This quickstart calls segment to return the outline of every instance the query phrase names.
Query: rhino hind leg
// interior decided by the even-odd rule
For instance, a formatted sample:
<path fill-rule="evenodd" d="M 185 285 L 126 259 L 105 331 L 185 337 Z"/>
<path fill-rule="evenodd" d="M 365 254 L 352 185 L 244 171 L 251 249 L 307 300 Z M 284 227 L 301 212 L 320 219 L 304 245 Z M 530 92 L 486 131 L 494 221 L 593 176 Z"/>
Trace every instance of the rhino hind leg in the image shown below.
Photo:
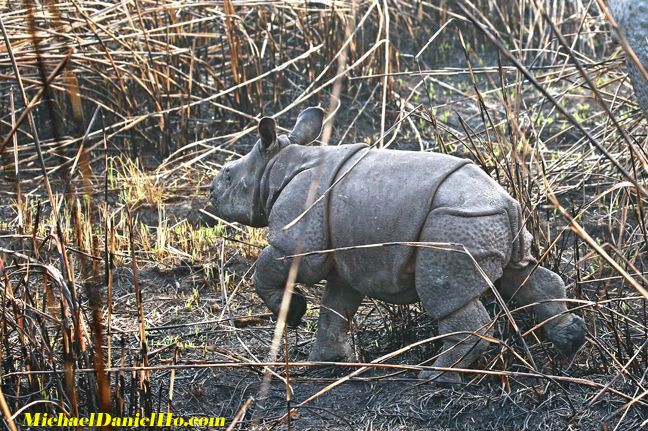
<path fill-rule="evenodd" d="M 415 282 L 417 293 L 427 312 L 434 318 L 439 320 L 439 335 L 451 334 L 443 338 L 443 351 L 432 365 L 445 368 L 468 368 L 487 348 L 488 342 L 482 337 L 492 335 L 491 319 L 479 299 L 480 295 L 490 289 L 489 283 L 501 277 L 505 262 L 505 256 L 501 251 L 507 248 L 509 221 L 505 213 L 495 213 L 478 217 L 468 217 L 446 213 L 442 209 L 432 212 L 422 231 L 421 240 L 446 243 L 459 243 L 465 246 L 464 250 L 427 247 L 417 249 Z M 436 373 L 422 372 L 419 377 L 426 378 L 434 377 L 436 382 L 461 382 L 460 373 Z"/>
<path fill-rule="evenodd" d="M 315 362 L 330 362 L 340 360 L 353 360 L 355 356 L 349 340 L 350 323 L 362 300 L 363 296 L 336 276 L 330 276 L 327 281 L 327 286 L 321 302 L 316 339 L 313 347 L 309 356 L 309 360 Z"/>
<path fill-rule="evenodd" d="M 467 254 L 452 251 L 428 248 L 419 250 L 417 260 L 416 287 L 420 298 L 427 312 L 434 318 L 438 319 L 439 336 L 443 336 L 442 352 L 431 366 L 446 368 L 469 368 L 484 352 L 489 345 L 485 338 L 493 334 L 490 316 L 479 299 L 479 294 L 488 288 L 488 283 Z M 461 383 L 462 378 L 460 373 L 437 371 L 422 371 L 418 377 L 425 379 L 430 379 L 435 383 Z M 489 278 L 498 276 L 501 270 L 497 271 L 497 261 L 483 258 L 479 265 Z"/>
<path fill-rule="evenodd" d="M 443 348 L 442 352 L 432 365 L 441 368 L 468 368 L 484 353 L 489 343 L 479 335 L 490 336 L 493 331 L 490 317 L 480 300 L 475 299 L 453 313 L 439 320 L 439 331 L 440 335 L 448 334 L 443 338 Z M 419 378 L 428 380 L 440 384 L 462 383 L 461 374 L 438 370 L 426 370 L 419 373 Z"/>
<path fill-rule="evenodd" d="M 500 291 L 505 299 L 511 299 L 517 304 L 521 306 L 533 304 L 533 310 L 539 322 L 545 322 L 543 326 L 545 334 L 558 350 L 567 355 L 574 353 L 585 342 L 585 324 L 582 318 L 568 311 L 565 301 L 560 301 L 566 299 L 565 286 L 561 278 L 553 272 L 545 268 L 539 266 L 534 269 L 532 264 L 522 268 L 507 267 L 498 283 Z"/>

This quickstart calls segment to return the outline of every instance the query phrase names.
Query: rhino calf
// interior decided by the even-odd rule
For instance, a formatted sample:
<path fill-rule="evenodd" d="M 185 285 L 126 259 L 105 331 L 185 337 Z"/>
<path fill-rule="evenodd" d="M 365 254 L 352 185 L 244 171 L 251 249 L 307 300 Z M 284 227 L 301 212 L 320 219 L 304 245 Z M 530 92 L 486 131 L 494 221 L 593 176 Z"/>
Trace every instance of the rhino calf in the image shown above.
<path fill-rule="evenodd" d="M 320 136 L 323 120 L 323 110 L 309 107 L 299 115 L 296 125 L 288 135 L 276 135 L 274 119 L 262 118 L 258 128 L 260 139 L 247 155 L 224 166 L 212 183 L 211 198 L 215 214 L 224 219 L 258 227 L 269 226 L 268 245 L 259 256 L 254 277 L 255 289 L 273 313 L 278 314 L 291 262 L 283 257 L 336 248 L 332 253 L 313 253 L 302 258 L 296 281 L 310 285 L 325 279 L 327 283 L 321 305 L 316 339 L 309 358 L 314 361 L 329 361 L 353 357 L 348 337 L 349 323 L 365 296 L 397 304 L 407 304 L 420 300 L 429 314 L 439 321 L 439 332 L 445 334 L 442 353 L 432 365 L 439 367 L 467 367 L 482 354 L 487 344 L 482 337 L 492 334 L 491 319 L 479 298 L 490 287 L 484 277 L 497 284 L 500 295 L 521 305 L 531 304 L 549 339 L 563 352 L 573 352 L 584 343 L 585 329 L 583 320 L 566 309 L 564 283 L 558 275 L 537 265 L 529 250 L 531 236 L 524 228 L 519 204 L 485 173 L 470 161 L 439 153 L 371 149 L 363 144 L 318 147 L 306 146 Z M 297 326 L 306 310 L 305 298 L 296 290 L 289 309 L 287 324 Z M 461 243 L 470 254 L 441 248 L 409 246 L 404 243 Z M 423 372 L 421 376 L 448 382 L 461 382 L 460 374 Z M 398 242 L 391 246 L 356 246 Z"/>

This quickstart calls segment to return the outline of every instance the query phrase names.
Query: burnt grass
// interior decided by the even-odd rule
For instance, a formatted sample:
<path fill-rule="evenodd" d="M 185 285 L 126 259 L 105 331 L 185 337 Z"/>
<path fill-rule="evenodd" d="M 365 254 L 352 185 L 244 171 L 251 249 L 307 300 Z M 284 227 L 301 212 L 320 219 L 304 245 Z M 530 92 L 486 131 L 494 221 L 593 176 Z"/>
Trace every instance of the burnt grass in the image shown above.
<path fill-rule="evenodd" d="M 151 35 L 171 22 L 198 20 L 186 35 L 163 32 L 154 37 L 193 51 L 150 51 L 115 11 L 102 26 L 125 34 L 123 45 L 103 33 L 99 45 L 79 11 L 66 2 L 57 5 L 65 22 L 78 22 L 76 37 L 93 43 L 75 45 L 80 53 L 69 65 L 83 95 L 83 121 L 76 119 L 72 99 L 58 80 L 50 95 L 53 105 L 41 102 L 32 110 L 53 192 L 60 208 L 61 237 L 57 231 L 31 132 L 24 124 L 2 154 L 0 178 L 0 287 L 2 291 L 2 391 L 10 413 L 24 408 L 56 415 L 62 410 L 87 414 L 101 409 L 100 390 L 107 389 L 113 415 L 172 411 L 177 416 L 224 416 L 227 426 L 240 414 L 234 429 L 326 430 L 637 430 L 647 426 L 648 317 L 645 300 L 557 211 L 551 192 L 576 222 L 641 285 L 645 287 L 646 243 L 642 210 L 648 201 L 623 183 L 626 179 L 612 165 L 470 22 L 461 20 L 460 2 L 442 2 L 438 8 L 405 1 L 389 3 L 391 48 L 385 122 L 391 149 L 447 152 L 474 160 L 524 205 L 528 228 L 534 235 L 534 254 L 566 281 L 571 306 L 587 323 L 588 341 L 573 357 L 560 356 L 533 326 L 537 323 L 526 310 L 512 312 L 523 337 L 518 336 L 493 296 L 483 300 L 495 321 L 496 340 L 460 386 L 443 387 L 419 380 L 413 367 L 438 354 L 438 340 L 412 348 L 384 361 L 404 368 L 370 368 L 299 407 L 301 402 L 359 369 L 356 365 L 270 367 L 274 375 L 265 385 L 263 363 L 268 361 L 276 320 L 254 292 L 251 277 L 256 257 L 266 242 L 264 230 L 220 223 L 209 216 L 209 183 L 224 162 L 251 149 L 257 134 L 232 135 L 256 127 L 255 115 L 279 113 L 305 92 L 327 64 L 333 64 L 325 79 L 335 77 L 336 55 L 343 42 L 349 10 L 330 10 L 315 2 L 304 11 L 283 5 L 235 5 L 239 23 L 200 21 L 214 12 L 206 5 L 181 6 L 175 19 L 151 2 L 141 2 L 143 21 Z M 631 87 L 625 82 L 622 56 L 609 39 L 607 22 L 596 7 L 551 10 L 560 29 L 574 41 L 572 57 L 565 53 L 531 4 L 518 9 L 505 2 L 477 1 L 480 12 L 492 18 L 494 36 L 539 78 L 541 84 L 641 183 L 647 178 L 636 159 L 645 156 L 647 123 L 633 103 Z M 436 325 L 419 304 L 397 306 L 367 299 L 354 319 L 351 332 L 358 363 L 370 362 L 436 334 Z M 384 49 L 349 71 L 343 80 L 330 144 L 378 141 L 381 128 Z M 42 88 L 27 11 L 10 14 L 5 6 L 0 8 L 31 98 Z M 323 284 L 302 288 L 310 305 L 303 322 L 280 343 L 276 362 L 306 363 L 315 335 Z M 12 121 L 23 109 L 9 56 L 0 48 L 1 138 L 9 133 Z M 359 2 L 351 30 L 359 25 L 349 62 L 356 60 L 375 45 L 378 29 L 385 26 L 378 14 L 358 25 L 371 2 Z M 574 55 L 580 60 L 635 146 L 630 150 L 574 66 Z M 301 109 L 319 104 L 327 108 L 334 92 L 332 83 L 277 119 L 288 130 Z M 259 82 L 244 83 L 321 43 L 322 51 Z M 44 53 L 63 54 L 69 42 L 53 33 L 39 41 Z M 58 282 L 49 270 L 65 274 L 58 243 L 65 242 L 73 281 Z M 164 94 L 155 89 L 142 63 L 162 77 L 174 77 Z M 268 37 L 265 57 L 240 42 L 247 37 L 259 44 Z M 106 385 L 96 380 L 97 355 L 108 368 Z M 106 49 L 120 68 L 138 79 L 113 75 Z M 37 10 L 36 26 L 55 30 L 62 22 L 44 20 Z M 455 20 L 422 52 L 431 35 L 453 16 Z M 211 102 L 207 98 L 242 82 L 241 88 Z M 171 110 L 190 100 L 199 101 L 189 111 Z M 75 369 L 74 391 L 62 372 Z M 242 64 L 239 78 L 233 78 L 233 56 Z M 47 71 L 62 57 L 45 55 Z M 114 125 L 138 117 L 134 125 Z M 291 387 L 290 402 L 286 394 L 286 377 Z M 19 415 L 16 424 L 29 430 Z M 92 54 L 106 61 L 95 65 Z"/>

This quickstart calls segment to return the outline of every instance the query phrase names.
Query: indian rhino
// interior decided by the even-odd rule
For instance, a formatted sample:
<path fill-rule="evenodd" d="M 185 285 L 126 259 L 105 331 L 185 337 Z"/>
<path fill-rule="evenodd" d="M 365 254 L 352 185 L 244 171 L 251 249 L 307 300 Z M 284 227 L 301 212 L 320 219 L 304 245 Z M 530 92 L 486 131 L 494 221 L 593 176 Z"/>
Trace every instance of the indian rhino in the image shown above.
<path fill-rule="evenodd" d="M 643 66 L 648 70 L 648 0 L 610 0 L 609 4 L 611 12 L 618 26 L 619 30 L 623 35 Z M 648 83 L 639 68 L 629 56 L 627 56 L 627 63 L 628 71 L 634 90 L 636 98 L 646 117 L 648 117 Z M 612 35 L 616 38 L 614 31 Z"/>
<path fill-rule="evenodd" d="M 212 183 L 211 198 L 215 214 L 223 219 L 257 227 L 269 226 L 268 243 L 258 258 L 254 275 L 255 290 L 274 314 L 278 315 L 291 261 L 285 257 L 300 253 L 312 253 L 303 257 L 299 267 L 297 281 L 308 286 L 325 279 L 327 283 L 320 309 L 316 339 L 309 358 L 313 361 L 329 361 L 353 357 L 348 337 L 349 323 L 365 296 L 397 304 L 408 304 L 420 300 L 429 314 L 439 322 L 439 333 L 448 334 L 443 341 L 443 352 L 432 365 L 439 367 L 467 367 L 482 354 L 487 344 L 481 336 L 492 334 L 491 320 L 479 297 L 490 288 L 484 276 L 497 284 L 499 293 L 506 299 L 513 298 L 519 305 L 532 304 L 537 318 L 545 322 L 545 333 L 560 351 L 573 352 L 584 343 L 585 327 L 581 318 L 566 311 L 564 283 L 558 275 L 538 265 L 529 252 L 531 236 L 524 227 L 519 204 L 482 170 L 470 161 L 444 154 L 369 148 L 363 144 L 315 147 L 307 145 L 319 137 L 324 117 L 321 108 L 308 108 L 300 114 L 294 127 L 288 135 L 277 135 L 273 118 L 261 118 L 258 128 L 260 139 L 247 155 L 224 165 Z M 290 304 L 287 324 L 297 326 L 306 310 L 306 300 L 297 289 Z M 419 247 L 404 243 L 461 243 L 471 254 L 434 247 Z M 459 373 L 422 372 L 421 377 L 432 377 L 444 382 L 461 382 Z M 388 243 L 401 243 L 382 246 L 353 247 Z M 338 249 L 327 253 L 310 252 Z"/>

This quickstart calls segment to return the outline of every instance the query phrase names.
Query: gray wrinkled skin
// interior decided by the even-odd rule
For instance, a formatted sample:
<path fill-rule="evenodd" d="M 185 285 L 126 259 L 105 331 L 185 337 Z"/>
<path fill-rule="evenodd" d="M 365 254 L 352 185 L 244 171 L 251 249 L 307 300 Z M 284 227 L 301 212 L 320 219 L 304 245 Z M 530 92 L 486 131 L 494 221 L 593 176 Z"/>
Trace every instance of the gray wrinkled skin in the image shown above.
<path fill-rule="evenodd" d="M 529 250 L 531 237 L 524 227 L 519 204 L 485 173 L 467 160 L 435 153 L 370 149 L 362 144 L 321 147 L 304 146 L 319 137 L 324 113 L 318 108 L 309 108 L 301 113 L 290 135 L 276 136 L 274 121 L 265 117 L 259 124 L 260 139 L 247 155 L 224 166 L 212 184 L 212 201 L 216 216 L 253 226 L 269 226 L 269 244 L 259 256 L 254 277 L 255 289 L 273 313 L 278 314 L 290 264 L 288 255 L 362 245 L 401 242 L 430 242 L 463 244 L 491 282 L 496 282 L 502 296 L 523 305 L 550 300 L 533 306 L 536 316 L 543 322 L 546 334 L 558 349 L 569 354 L 584 343 L 585 327 L 581 318 L 566 311 L 564 282 L 555 274 L 537 265 Z M 312 361 L 329 361 L 354 357 L 348 338 L 349 324 L 364 296 L 399 304 L 421 301 L 429 314 L 439 321 L 440 334 L 451 334 L 444 338 L 444 350 L 433 366 L 468 368 L 483 352 L 488 343 L 477 335 L 492 335 L 491 320 L 479 299 L 490 287 L 468 254 L 439 248 L 393 245 L 311 254 L 301 260 L 297 282 L 311 285 L 326 278 L 327 286 L 321 304 L 316 340 L 310 356 Z M 297 326 L 306 310 L 306 300 L 298 291 L 291 302 L 287 324 Z M 420 376 L 444 382 L 460 382 L 460 374 L 423 372 Z M 314 206 L 297 222 L 292 224 L 314 201 Z"/>
<path fill-rule="evenodd" d="M 611 13 L 617 23 L 619 29 L 642 64 L 644 68 L 648 68 L 648 0 L 610 0 L 609 5 Z M 648 117 L 648 83 L 645 79 L 636 65 L 628 55 L 627 63 L 628 69 L 628 73 L 632 82 L 637 100 L 646 117 Z"/>

